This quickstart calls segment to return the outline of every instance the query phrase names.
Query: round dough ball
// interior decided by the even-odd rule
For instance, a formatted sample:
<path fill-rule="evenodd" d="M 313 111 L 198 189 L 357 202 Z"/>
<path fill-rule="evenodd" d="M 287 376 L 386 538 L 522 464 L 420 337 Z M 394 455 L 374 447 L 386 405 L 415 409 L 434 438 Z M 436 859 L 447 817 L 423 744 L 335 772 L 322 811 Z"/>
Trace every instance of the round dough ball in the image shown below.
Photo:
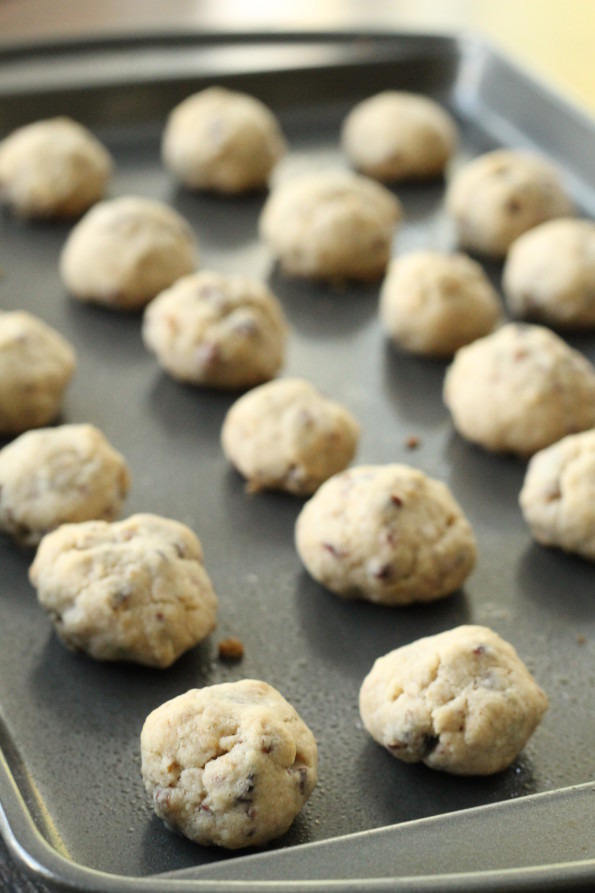
<path fill-rule="evenodd" d="M 64 523 L 97 519 L 112 520 L 118 515 L 130 485 L 129 473 L 124 459 L 110 444 L 98 429 L 88 424 L 70 424 L 56 427 L 27 431 L 0 450 L 0 529 L 25 545 L 36 545 L 45 534 Z"/>
<path fill-rule="evenodd" d="M 448 255 L 430 251 L 418 251 L 392 261 L 381 289 L 379 311 L 383 327 L 395 343 L 410 353 L 438 357 L 451 357 L 458 348 L 492 331 L 501 316 L 501 306 L 497 293 L 479 264 L 463 254 Z"/>
<path fill-rule="evenodd" d="M 223 450 L 227 458 L 248 481 L 248 490 L 252 492 L 264 489 L 276 489 L 299 495 L 311 494 L 327 479 L 347 466 L 355 454 L 360 430 L 360 425 L 346 408 L 322 394 L 309 382 L 298 379 L 284 379 L 261 385 L 243 396 L 232 405 L 225 418 L 221 438 Z"/>
<path fill-rule="evenodd" d="M 151 514 L 137 514 L 121 522 L 89 521 L 76 524 L 64 524 L 42 538 L 29 573 L 30 581 L 37 590 L 39 602 L 49 614 L 59 637 L 70 650 L 84 652 L 97 660 L 134 662 L 165 669 L 206 636 L 215 628 L 218 602 L 203 564 L 203 547 L 193 532 L 181 523 Z"/>
<path fill-rule="evenodd" d="M 503 287 L 509 309 L 515 316 L 531 319 L 561 328 L 593 328 L 595 324 L 595 222 L 576 219 L 559 219 L 542 224 L 515 240 L 508 253 L 503 272 Z"/>
<path fill-rule="evenodd" d="M 393 756 L 407 763 L 422 762 L 431 768 L 459 775 L 489 775 L 506 769 L 522 750 L 548 708 L 548 698 L 536 683 L 513 647 L 493 631 L 485 627 L 468 625 L 415 641 L 378 658 L 361 686 L 359 702 L 361 717 L 365 727 L 375 741 L 388 749 Z"/>
<path fill-rule="evenodd" d="M 57 331 L 26 311 L 0 312 L 0 432 L 7 434 L 20 433 L 30 428 L 40 427 L 49 424 L 59 413 L 64 393 L 75 371 L 76 359 L 74 348 Z"/>
<path fill-rule="evenodd" d="M 464 437 L 488 450 L 514 453 L 524 458 L 568 435 L 595 426 L 595 368 L 582 354 L 571 348 L 558 336 L 548 329 L 534 325 L 511 323 L 459 350 L 445 376 L 444 400 L 451 414 L 454 427 Z"/>
<path fill-rule="evenodd" d="M 496 257 L 503 257 L 513 241 L 526 231 L 552 218 L 568 216 L 573 213 L 572 203 L 566 193 L 557 169 L 543 157 L 522 151 L 502 149 L 483 154 L 461 168 L 453 179 L 447 191 L 446 206 L 454 221 L 460 245 L 469 250 Z"/>
<path fill-rule="evenodd" d="M 298 554 L 311 575 L 326 588 L 345 598 L 357 598 L 388 605 L 404 605 L 416 602 L 427 602 L 449 595 L 460 587 L 473 569 L 476 559 L 476 541 L 469 521 L 445 484 L 427 477 L 422 471 L 404 465 L 391 464 L 382 466 L 359 466 L 337 474 L 324 483 L 303 508 L 297 520 L 295 535 Z"/>
<path fill-rule="evenodd" d="M 24 218 L 70 217 L 79 215 L 103 197 L 112 171 L 112 159 L 105 147 L 83 126 L 67 117 L 56 117 L 20 127 L 0 142 L 0 198 L 18 215 Z"/>
<path fill-rule="evenodd" d="M 201 845 L 216 845 L 231 849 L 261 845 L 285 834 L 314 789 L 317 778 L 317 746 L 312 732 L 280 693 L 265 682 L 247 679 L 188 691 L 161 705 L 146 718 L 141 735 L 142 777 L 155 812 L 169 826 Z"/>
<path fill-rule="evenodd" d="M 281 304 L 263 282 L 244 276 L 202 271 L 177 281 L 173 286 L 160 294 L 145 310 L 142 333 L 145 346 L 154 353 L 163 369 L 176 379 L 196 385 L 227 389 L 250 387 L 272 378 L 283 365 L 288 328 Z"/>
<path fill-rule="evenodd" d="M 353 108 L 344 121 L 341 134 L 342 146 L 350 161 L 359 171 L 384 182 L 395 182 L 400 180 L 432 178 L 442 174 L 454 151 L 458 141 L 456 124 L 450 114 L 431 98 L 418 94 L 394 90 L 386 90 L 362 101 Z"/>
<path fill-rule="evenodd" d="M 327 170 L 297 175 L 280 184 L 271 192 L 260 217 L 260 232 L 286 273 L 299 277 L 334 281 L 355 280 L 369 281 L 379 279 L 384 273 L 391 254 L 394 230 L 402 215 L 401 204 L 392 193 L 375 181 L 346 171 Z"/>
<path fill-rule="evenodd" d="M 271 111 L 259 100 L 243 93 L 219 87 L 210 87 L 188 97 L 173 109 L 166 124 L 162 144 L 162 155 L 165 166 L 189 189 L 209 190 L 226 194 L 235 194 L 266 187 L 272 170 L 286 152 L 286 144 L 277 120 Z"/>
<path fill-rule="evenodd" d="M 194 271 L 198 265 L 198 250 L 196 238 L 187 221 L 171 208 L 160 202 L 148 199 L 127 196 L 100 203 L 90 210 L 73 228 L 66 241 L 60 257 L 60 272 L 65 286 L 76 298 L 118 309 L 133 310 L 144 307 L 152 298 L 179 278 Z"/>

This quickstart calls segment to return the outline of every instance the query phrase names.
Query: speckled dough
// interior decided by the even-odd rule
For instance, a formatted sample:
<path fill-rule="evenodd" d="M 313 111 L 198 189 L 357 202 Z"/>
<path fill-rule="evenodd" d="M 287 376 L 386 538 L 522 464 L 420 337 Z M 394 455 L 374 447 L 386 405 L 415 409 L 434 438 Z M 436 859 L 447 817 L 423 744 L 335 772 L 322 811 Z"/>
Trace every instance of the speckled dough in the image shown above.
<path fill-rule="evenodd" d="M 512 646 L 488 628 L 468 625 L 456 628 L 403 646 L 378 659 L 363 683 L 360 692 L 360 714 L 365 727 L 375 741 L 388 749 L 393 756 L 408 763 L 422 762 L 431 768 L 459 775 L 489 775 L 506 769 L 523 749 L 548 707 L 548 700 Z"/>
<path fill-rule="evenodd" d="M 489 450 L 514 453 L 522 457 L 527 457 L 567 435 L 595 426 L 595 368 L 582 354 L 571 348 L 556 334 L 541 326 L 511 323 L 459 350 L 445 376 L 444 400 L 451 413 L 453 424 L 461 435 Z"/>
<path fill-rule="evenodd" d="M 138 514 L 120 522 L 91 521 L 64 525 L 43 537 L 29 573 L 40 603 L 50 615 L 58 635 L 68 648 L 86 653 L 97 660 L 137 662 L 148 666 L 167 667 L 209 634 L 216 625 L 217 599 L 203 564 L 203 547 L 192 531 L 182 523 L 150 514 Z"/>
<path fill-rule="evenodd" d="M 393 341 L 405 350 L 416 354 L 449 358 L 458 348 L 492 331 L 501 316 L 501 305 L 497 294 L 480 265 L 463 254 L 449 255 L 431 251 L 417 251 L 392 261 L 381 289 L 379 310 L 382 325 Z"/>
<path fill-rule="evenodd" d="M 124 459 L 111 445 L 98 429 L 89 424 L 71 424 L 25 432 L 0 450 L 0 530 L 26 545 L 35 545 L 45 534 L 64 523 L 96 519 L 111 520 L 117 517 L 130 485 L 129 473 Z"/>
<path fill-rule="evenodd" d="M 231 849 L 261 845 L 282 835 L 287 831 L 313 790 L 317 779 L 317 746 L 311 731 L 281 694 L 265 682 L 246 679 L 188 691 L 160 706 L 147 717 L 141 733 L 142 776 L 156 814 L 171 827 L 199 844 L 220 846 Z"/>
<path fill-rule="evenodd" d="M 162 153 L 164 163 L 184 185 L 192 189 L 214 191 L 226 194 L 234 194 L 265 187 L 272 171 L 286 151 L 286 143 L 277 120 L 271 111 L 259 100 L 243 93 L 219 87 L 210 87 L 185 99 L 170 113 L 163 136 Z"/>
<path fill-rule="evenodd" d="M 145 309 L 142 334 L 146 347 L 155 354 L 161 366 L 176 379 L 196 385 L 223 388 L 250 387 L 272 378 L 283 365 L 288 328 L 281 305 L 264 283 L 244 276 L 203 271 L 178 280 L 170 289 L 163 292 Z"/>
<path fill-rule="evenodd" d="M 0 432 L 12 434 L 49 424 L 59 413 L 64 393 L 73 375 L 76 363 L 75 351 L 68 341 L 55 330 L 36 317 L 24 311 L 0 312 Z"/>
<path fill-rule="evenodd" d="M 446 207 L 454 221 L 460 245 L 472 251 L 497 257 L 504 256 L 512 242 L 523 233 L 549 219 L 572 215 L 573 209 L 557 169 L 546 159 L 528 152 L 500 149 L 482 155 L 467 164 L 458 171 L 447 190 Z"/>
<path fill-rule="evenodd" d="M 354 107 L 344 121 L 341 134 L 342 146 L 352 164 L 363 173 L 385 182 L 394 182 L 399 180 L 431 178 L 442 174 L 454 151 L 458 141 L 456 124 L 450 114 L 431 98 L 403 91 L 387 90 L 364 100 Z"/>
<path fill-rule="evenodd" d="M 449 595 L 460 587 L 473 569 L 476 559 L 476 542 L 471 526 L 446 485 L 428 477 L 422 471 L 403 465 L 391 464 L 380 466 L 359 466 L 335 475 L 325 483 L 305 505 L 298 517 L 295 531 L 297 551 L 309 573 L 326 588 L 345 598 L 357 598 L 388 605 L 399 605 L 430 601 Z"/>
<path fill-rule="evenodd" d="M 179 278 L 194 271 L 198 265 L 198 250 L 196 238 L 188 223 L 175 211 L 163 203 L 148 199 L 127 196 L 100 203 L 93 208 L 75 225 L 67 239 L 60 257 L 60 272 L 66 288 L 78 299 L 126 310 L 141 309 L 157 294 Z"/>
<path fill-rule="evenodd" d="M 390 257 L 394 232 L 402 214 L 400 203 L 390 191 L 371 179 L 345 171 L 323 170 L 294 176 L 275 187 L 264 206 L 260 220 L 260 232 L 287 274 L 300 277 L 334 281 L 353 280 L 376 280 L 383 275 Z"/>
<path fill-rule="evenodd" d="M 508 306 L 514 316 L 531 319 L 561 328 L 595 328 L 595 222 L 589 220 L 559 219 L 542 224 L 515 240 L 509 251 L 503 273 L 503 287 Z"/>
<path fill-rule="evenodd" d="M 112 160 L 108 150 L 84 127 L 65 116 L 40 121 L 20 127 L 0 142 L 0 198 L 18 215 L 25 218 L 71 217 L 81 214 L 103 197 L 112 171 Z"/>
<path fill-rule="evenodd" d="M 359 423 L 346 408 L 322 394 L 309 382 L 299 379 L 283 379 L 262 385 L 243 396 L 232 405 L 225 418 L 222 430 L 222 447 L 227 458 L 247 480 L 248 490 L 278 489 L 299 495 L 312 494 L 323 481 L 347 466 L 355 454 L 360 430 Z"/>

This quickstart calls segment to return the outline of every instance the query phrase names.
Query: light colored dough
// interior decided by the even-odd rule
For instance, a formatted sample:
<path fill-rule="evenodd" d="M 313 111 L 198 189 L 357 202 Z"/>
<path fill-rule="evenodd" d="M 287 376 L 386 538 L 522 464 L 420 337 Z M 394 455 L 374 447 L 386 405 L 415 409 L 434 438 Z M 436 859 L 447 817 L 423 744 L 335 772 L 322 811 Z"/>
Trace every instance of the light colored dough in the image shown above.
<path fill-rule="evenodd" d="M 556 334 L 541 326 L 511 323 L 459 350 L 445 376 L 444 399 L 451 414 L 454 427 L 464 437 L 488 450 L 508 452 L 527 457 L 567 435 L 595 426 L 595 368 L 582 354 L 571 348 Z"/>
<path fill-rule="evenodd" d="M 208 190 L 225 194 L 237 194 L 266 187 L 271 173 L 286 151 L 286 143 L 276 117 L 266 105 L 256 98 L 241 92 L 214 86 L 189 96 L 174 108 L 168 118 L 162 139 L 162 155 L 165 166 L 189 189 Z"/>
<path fill-rule="evenodd" d="M 255 388 L 232 405 L 225 418 L 221 434 L 222 447 L 227 458 L 248 481 L 247 490 L 278 489 L 299 495 L 312 494 L 323 481 L 347 466 L 355 454 L 360 430 L 359 423 L 346 408 L 322 394 L 309 382 L 299 379 L 281 379 Z"/>
<path fill-rule="evenodd" d="M 104 196 L 113 166 L 110 154 L 89 130 L 68 117 L 56 117 L 19 127 L 0 142 L 0 197 L 18 215 L 24 218 L 70 217 L 79 215 Z"/>
<path fill-rule="evenodd" d="M 64 523 L 95 519 L 112 520 L 118 515 L 130 485 L 129 473 L 124 459 L 111 445 L 101 431 L 89 424 L 71 424 L 28 431 L 0 450 L 0 530 L 26 545 L 36 545 L 45 534 Z"/>
<path fill-rule="evenodd" d="M 158 296 L 145 310 L 142 333 L 145 346 L 155 354 L 161 366 L 176 379 L 196 385 L 230 389 L 254 386 L 273 377 L 283 365 L 288 328 L 281 305 L 264 283 L 244 276 L 202 271 L 183 278 Z"/>
<path fill-rule="evenodd" d="M 36 317 L 24 311 L 0 312 L 0 432 L 13 434 L 49 424 L 59 413 L 65 391 L 74 373 L 76 362 L 75 352 L 71 344 L 54 329 Z"/>
<path fill-rule="evenodd" d="M 439 357 L 451 357 L 458 348 L 492 331 L 502 314 L 499 298 L 481 266 L 470 258 L 462 254 L 449 255 L 433 251 L 417 251 L 392 260 L 381 289 L 379 311 L 382 325 L 393 341 L 405 350 L 416 354 Z"/>
<path fill-rule="evenodd" d="M 378 466 L 359 466 L 337 474 L 324 483 L 303 508 L 297 520 L 295 535 L 297 551 L 305 566 L 314 579 L 333 592 L 345 598 L 357 598 L 388 605 L 403 605 L 415 602 L 428 602 L 451 594 L 461 586 L 475 565 L 477 548 L 474 535 L 468 520 L 446 485 L 409 466 L 390 464 Z"/>
<path fill-rule="evenodd" d="M 181 277 L 197 269 L 199 256 L 196 238 L 188 222 L 170 207 L 158 201 L 138 197 L 126 196 L 97 204 L 74 226 L 66 241 L 60 257 L 60 274 L 66 287 L 75 298 L 119 309 L 132 310 L 142 308 L 156 295 Z"/>
<path fill-rule="evenodd" d="M 209 634 L 216 625 L 217 599 L 204 566 L 202 545 L 189 528 L 179 522 L 149 514 L 138 514 L 119 522 L 92 521 L 63 525 L 42 538 L 29 572 L 30 580 L 37 591 L 39 602 L 49 614 L 59 637 L 70 650 L 84 652 L 97 660 L 128 661 L 163 668 L 167 667 Z"/>
<path fill-rule="evenodd" d="M 408 763 L 422 762 L 431 768 L 459 775 L 489 775 L 506 769 L 517 757 L 538 725 L 548 706 L 548 700 L 512 646 L 487 627 L 468 625 L 419 640 L 395 650 L 377 660 L 361 686 L 359 703 L 361 717 L 365 727 L 375 741 L 388 749 L 393 756 Z"/>
<path fill-rule="evenodd" d="M 199 844 L 220 846 L 231 849 L 261 845 L 285 834 L 311 793 L 317 781 L 317 746 L 312 732 L 280 693 L 265 682 L 247 679 L 189 691 L 161 705 L 147 717 L 141 733 L 142 776 L 156 814 L 171 827 Z"/>

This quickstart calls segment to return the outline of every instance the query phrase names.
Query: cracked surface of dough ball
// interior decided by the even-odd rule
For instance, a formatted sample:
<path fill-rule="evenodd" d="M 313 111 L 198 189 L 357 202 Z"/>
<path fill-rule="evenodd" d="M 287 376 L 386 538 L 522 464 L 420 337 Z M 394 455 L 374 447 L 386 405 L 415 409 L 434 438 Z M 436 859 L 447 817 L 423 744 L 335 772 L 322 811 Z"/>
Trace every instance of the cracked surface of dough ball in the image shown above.
<path fill-rule="evenodd" d="M 455 429 L 465 438 L 489 450 L 527 457 L 567 435 L 595 426 L 595 369 L 585 356 L 573 349 L 555 333 L 541 326 L 515 323 L 510 323 L 458 351 L 446 373 L 444 385 L 444 400 L 451 414 Z"/>
<path fill-rule="evenodd" d="M 513 315 L 562 328 L 595 328 L 595 221 L 570 218 L 554 220 L 540 225 L 518 238 L 510 247 L 503 270 L 503 287 L 508 307 Z"/>
<path fill-rule="evenodd" d="M 317 778 L 317 746 L 313 734 L 294 709 L 277 690 L 261 680 L 246 679 L 188 691 L 156 708 L 146 719 L 141 735 L 142 777 L 156 814 L 169 826 L 201 845 L 216 845 L 231 849 L 261 845 L 285 834 L 314 789 Z"/>
<path fill-rule="evenodd" d="M 458 141 L 456 125 L 451 115 L 440 105 L 429 97 L 404 91 L 387 90 L 368 98 L 357 104 L 346 117 L 341 132 L 341 140 L 344 151 L 355 168 L 367 175 L 384 182 L 395 182 L 400 180 L 432 178 L 442 174 L 454 151 Z"/>
<path fill-rule="evenodd" d="M 322 170 L 293 176 L 275 187 L 265 203 L 259 222 L 260 233 L 287 274 L 299 277 L 340 282 L 347 280 L 374 281 L 384 274 L 391 254 L 394 231 L 402 215 L 401 203 L 387 188 L 369 178 L 346 171 Z"/>
<path fill-rule="evenodd" d="M 96 303 L 117 309 L 134 310 L 144 307 L 149 301 L 179 278 L 192 272 L 197 268 L 199 259 L 197 241 L 191 227 L 183 217 L 164 203 L 140 197 L 126 196 L 98 203 L 73 227 L 65 243 L 60 258 L 60 274 L 65 285 L 71 294 L 80 300 Z"/>
<path fill-rule="evenodd" d="M 446 485 L 409 466 L 391 464 L 387 465 L 353 467 L 327 480 L 304 506 L 297 519 L 295 537 L 298 554 L 312 577 L 331 591 L 345 598 L 358 598 L 386 605 L 403 605 L 415 602 L 428 602 L 451 594 L 461 586 L 475 565 L 477 548 L 471 525 Z"/>
<path fill-rule="evenodd" d="M 202 545 L 191 529 L 179 522 L 149 514 L 136 514 L 120 522 L 91 521 L 64 525 L 43 537 L 29 572 L 30 580 L 37 591 L 39 602 L 48 613 L 60 638 L 70 650 L 84 652 L 97 660 L 128 661 L 163 668 L 167 667 L 209 634 L 216 625 L 217 599 L 204 566 Z"/>
<path fill-rule="evenodd" d="M 573 208 L 556 167 L 540 155 L 516 150 L 500 149 L 482 155 L 463 166 L 454 176 L 447 190 L 446 207 L 454 221 L 460 245 L 466 249 L 490 256 L 503 257 L 514 240 L 530 229 L 550 219 L 572 215 Z"/>
<path fill-rule="evenodd" d="M 45 534 L 64 523 L 95 519 L 112 520 L 118 515 L 130 485 L 130 477 L 125 460 L 111 445 L 103 433 L 90 424 L 69 424 L 55 427 L 27 431 L 0 450 L 0 530 L 26 545 L 36 545 Z"/>
<path fill-rule="evenodd" d="M 49 424 L 59 413 L 65 391 L 75 370 L 76 356 L 73 347 L 61 334 L 35 316 L 24 311 L 0 312 L 0 432 L 13 434 Z"/>
<path fill-rule="evenodd" d="M 184 185 L 191 189 L 213 191 L 225 194 L 235 194 L 266 187 L 271 173 L 286 151 L 286 143 L 276 117 L 266 105 L 256 98 L 247 94 L 216 86 L 207 88 L 188 97 L 172 110 L 166 124 L 162 142 L 162 154 L 164 163 Z"/>
<path fill-rule="evenodd" d="M 359 702 L 362 721 L 373 739 L 397 758 L 408 763 L 422 762 L 431 768 L 461 775 L 489 775 L 504 770 L 515 760 L 537 727 L 548 707 L 548 699 L 512 646 L 488 627 L 466 625 L 413 642 L 378 658 L 361 686 Z"/>
<path fill-rule="evenodd" d="M 0 144 L 0 197 L 19 216 L 26 218 L 77 217 L 104 196 L 112 170 L 112 160 L 108 151 L 89 130 L 68 117 L 56 117 L 22 126 L 4 138 Z"/>
<path fill-rule="evenodd" d="M 300 495 L 312 494 L 323 481 L 346 467 L 355 454 L 360 430 L 359 424 L 350 412 L 339 403 L 323 395 L 309 382 L 299 379 L 282 379 L 261 386 L 244 395 L 231 406 L 224 420 L 221 438 L 225 456 L 247 480 L 247 490 L 277 489 Z"/>
<path fill-rule="evenodd" d="M 393 259 L 381 288 L 379 309 L 381 322 L 391 339 L 405 350 L 415 354 L 439 357 L 451 357 L 458 348 L 492 331 L 501 316 L 501 306 L 497 293 L 480 265 L 462 253 L 450 255 L 432 251 L 418 251 Z"/>
<path fill-rule="evenodd" d="M 145 346 L 155 354 L 161 366 L 176 379 L 196 385 L 228 389 L 254 386 L 273 377 L 283 365 L 288 328 L 283 310 L 278 300 L 263 282 L 244 276 L 201 271 L 177 281 L 174 285 L 157 296 L 145 310 L 142 333 Z"/>

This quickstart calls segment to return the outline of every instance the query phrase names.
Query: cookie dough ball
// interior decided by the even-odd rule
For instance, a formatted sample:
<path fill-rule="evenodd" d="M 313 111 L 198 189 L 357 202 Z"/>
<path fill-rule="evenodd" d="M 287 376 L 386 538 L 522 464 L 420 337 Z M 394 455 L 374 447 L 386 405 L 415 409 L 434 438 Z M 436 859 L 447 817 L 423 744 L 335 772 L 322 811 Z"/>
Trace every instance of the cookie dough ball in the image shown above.
<path fill-rule="evenodd" d="M 391 253 L 394 230 L 402 215 L 401 206 L 396 197 L 384 187 L 370 179 L 346 171 L 326 170 L 294 176 L 276 187 L 265 204 L 260 219 L 260 233 L 278 259 L 284 271 L 293 276 L 331 281 L 358 280 L 376 280 L 384 274 Z"/>
<path fill-rule="evenodd" d="M 166 668 L 208 635 L 216 625 L 217 598 L 204 567 L 202 546 L 193 532 L 181 523 L 151 514 L 138 514 L 120 522 L 91 521 L 63 525 L 42 538 L 29 573 L 31 582 L 37 590 L 39 602 L 49 614 L 59 637 L 70 650 L 84 652 L 97 660 L 137 662 L 144 665 Z"/>
<path fill-rule="evenodd" d="M 451 414 L 454 426 L 460 435 L 488 450 L 511 453 L 526 457 L 566 436 L 595 426 L 595 369 L 586 358 L 549 329 L 534 325 L 511 323 L 459 350 L 445 376 L 444 400 Z"/>
<path fill-rule="evenodd" d="M 312 494 L 321 483 L 347 466 L 355 454 L 360 430 L 360 425 L 346 408 L 322 394 L 309 382 L 298 379 L 286 379 L 271 382 L 254 389 L 235 402 L 227 413 L 222 430 L 222 447 L 227 458 L 247 480 L 247 490 L 277 489 L 298 495 Z"/>
<path fill-rule="evenodd" d="M 244 276 L 202 271 L 181 279 L 158 296 L 145 310 L 142 333 L 145 346 L 154 353 L 163 369 L 176 379 L 196 385 L 227 389 L 250 387 L 272 378 L 283 365 L 288 328 L 281 305 L 271 291 L 260 281 Z"/>
<path fill-rule="evenodd" d="M 179 278 L 194 271 L 198 265 L 198 250 L 196 238 L 188 223 L 175 210 L 160 202 L 138 197 L 122 197 L 100 203 L 90 210 L 73 228 L 64 246 L 60 259 L 60 272 L 66 288 L 78 299 L 124 310 L 134 310 L 144 307 L 152 298 Z"/>
<path fill-rule="evenodd" d="M 559 219 L 542 224 L 515 240 L 509 251 L 503 271 L 503 287 L 507 303 L 512 314 L 519 317 L 531 319 L 560 328 L 595 328 L 595 225 L 593 221 L 574 219 Z"/>
<path fill-rule="evenodd" d="M 155 812 L 169 826 L 201 845 L 216 845 L 230 849 L 261 845 L 285 834 L 314 789 L 317 778 L 317 747 L 313 734 L 294 709 L 279 692 L 264 682 L 246 679 L 189 691 L 161 705 L 146 718 L 141 735 L 142 777 Z"/>
<path fill-rule="evenodd" d="M 50 428 L 44 428 L 24 433 L 0 450 L 0 530 L 25 545 L 36 545 L 45 534 L 64 523 L 95 519 L 112 520 L 118 515 L 130 485 L 129 473 L 124 459 L 110 444 L 102 432 L 90 424 L 71 424 Z"/>
<path fill-rule="evenodd" d="M 76 363 L 75 351 L 68 341 L 55 330 L 36 317 L 24 311 L 0 312 L 0 432 L 7 434 L 20 433 L 30 428 L 40 427 L 49 424 L 59 413 L 64 393 L 73 375 Z"/>
<path fill-rule="evenodd" d="M 388 90 L 364 100 L 354 107 L 345 119 L 341 134 L 342 146 L 353 166 L 363 173 L 384 182 L 394 182 L 399 180 L 432 178 L 442 174 L 457 145 L 457 129 L 452 116 L 435 101 L 422 95 L 402 91 Z"/>
<path fill-rule="evenodd" d="M 67 117 L 56 117 L 20 127 L 0 142 L 0 198 L 18 215 L 24 218 L 55 218 L 78 216 L 103 197 L 112 171 L 112 160 L 108 151 L 86 128 Z"/>
<path fill-rule="evenodd" d="M 548 700 L 512 646 L 486 627 L 467 625 L 416 641 L 395 650 L 377 660 L 362 685 L 359 698 L 360 714 L 365 727 L 375 741 L 388 749 L 393 756 L 407 763 L 422 762 L 431 768 L 459 775 L 489 775 L 506 769 L 517 757 L 538 725 L 547 709 Z"/>
<path fill-rule="evenodd" d="M 439 357 L 450 357 L 460 347 L 492 331 L 501 316 L 501 305 L 497 294 L 480 265 L 463 254 L 450 255 L 429 251 L 420 251 L 403 256 L 392 261 L 381 289 L 379 311 L 383 327 L 394 342 L 405 350 L 415 354 Z"/>
<path fill-rule="evenodd" d="M 529 152 L 501 149 L 480 156 L 460 169 L 447 190 L 446 207 L 454 221 L 460 245 L 469 250 L 495 257 L 503 257 L 514 240 L 530 229 L 550 219 L 572 215 L 573 209 L 557 169 L 546 160 Z"/>
<path fill-rule="evenodd" d="M 210 87 L 188 97 L 173 109 L 166 124 L 162 144 L 162 157 L 167 168 L 188 188 L 196 190 L 208 190 L 225 194 L 237 194 L 266 187 L 271 173 L 286 151 L 286 143 L 276 117 L 261 101 L 249 95 L 220 87 Z"/>
<path fill-rule="evenodd" d="M 416 602 L 428 602 L 449 595 L 460 587 L 473 569 L 476 559 L 476 541 L 469 521 L 445 484 L 427 477 L 422 471 L 404 465 L 391 464 L 382 466 L 359 466 L 335 475 L 325 483 L 305 505 L 297 519 L 295 535 L 298 554 L 313 578 L 336 594 L 346 598 L 358 598 L 387 605 L 404 605 Z"/>

